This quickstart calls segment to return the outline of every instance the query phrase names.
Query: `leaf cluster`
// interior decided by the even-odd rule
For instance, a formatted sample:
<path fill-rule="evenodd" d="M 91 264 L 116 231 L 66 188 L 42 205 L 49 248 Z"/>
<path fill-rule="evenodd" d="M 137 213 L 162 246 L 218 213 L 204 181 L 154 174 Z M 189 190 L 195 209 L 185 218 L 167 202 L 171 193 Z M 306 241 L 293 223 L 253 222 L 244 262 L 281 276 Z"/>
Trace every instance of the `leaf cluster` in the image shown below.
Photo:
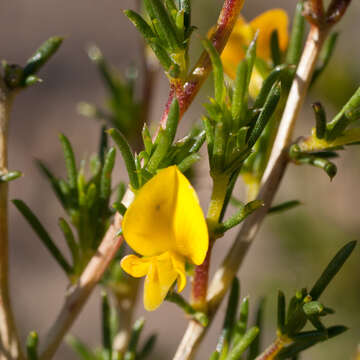
<path fill-rule="evenodd" d="M 131 142 L 136 142 L 143 121 L 142 116 L 142 103 L 136 99 L 135 92 L 135 86 L 138 74 L 138 70 L 134 67 L 130 68 L 126 71 L 125 76 L 121 76 L 121 74 L 108 64 L 99 48 L 95 46 L 90 46 L 88 53 L 89 57 L 96 66 L 107 91 L 108 95 L 106 106 L 104 110 L 92 104 L 85 102 L 80 103 L 77 110 L 83 115 L 89 117 L 94 118 L 106 123 L 122 132 L 127 139 Z"/>
<path fill-rule="evenodd" d="M 249 311 L 249 298 L 247 297 L 243 298 L 239 307 L 240 291 L 240 287 L 238 279 L 236 277 L 233 281 L 228 300 L 227 307 L 222 330 L 215 351 L 211 356 L 209 360 L 233 360 L 242 359 L 244 354 L 247 349 L 250 349 L 247 358 L 248 360 L 253 359 L 253 354 L 258 347 L 259 325 L 261 321 L 261 311 L 258 310 L 257 325 L 250 327 L 248 325 Z"/>
<path fill-rule="evenodd" d="M 25 88 L 32 85 L 42 81 L 37 75 L 39 71 L 50 59 L 57 51 L 61 44 L 62 44 L 63 38 L 58 36 L 55 36 L 50 38 L 42 44 L 28 60 L 25 66 L 21 66 L 16 64 L 9 64 L 5 61 L 2 62 L 3 70 L 3 78 L 5 83 L 10 90 Z"/>
<path fill-rule="evenodd" d="M 290 158 L 299 164 L 309 164 L 323 169 L 331 179 L 337 174 L 337 167 L 330 159 L 338 157 L 338 150 L 343 150 L 345 145 L 357 145 L 360 140 L 360 128 L 355 125 L 354 127 L 348 127 L 360 119 L 360 87 L 358 89 L 337 115 L 332 120 L 328 122 L 326 112 L 321 103 L 314 103 L 312 107 L 314 112 L 316 125 L 310 138 L 300 140 L 297 144 L 292 145 L 289 152 Z"/>
<path fill-rule="evenodd" d="M 78 168 L 73 149 L 66 135 L 60 135 L 60 139 L 63 149 L 67 172 L 67 179 L 57 178 L 42 161 L 38 161 L 39 168 L 47 179 L 64 210 L 68 216 L 68 221 L 62 216 L 59 220 L 59 225 L 72 257 L 71 265 L 66 259 L 50 235 L 30 208 L 21 200 L 12 200 L 15 205 L 25 218 L 55 259 L 71 279 L 75 281 L 82 271 L 96 250 L 108 226 L 114 211 L 110 206 L 110 197 L 112 193 L 112 184 L 111 177 L 115 162 L 116 152 L 115 148 L 106 149 L 106 144 L 103 144 L 99 155 L 94 155 L 90 162 L 90 178 L 86 179 L 85 168 L 85 161 L 82 161 Z M 120 202 L 126 187 L 121 183 L 118 187 L 118 200 Z"/>
<path fill-rule="evenodd" d="M 176 132 L 179 120 L 179 106 L 178 102 L 175 98 L 170 107 L 167 124 L 165 128 L 160 128 L 154 140 L 153 141 L 149 130 L 145 123 L 143 128 L 142 135 L 144 146 L 144 150 L 138 154 L 133 151 L 127 140 L 122 133 L 115 129 L 110 129 L 108 132 L 118 147 L 123 157 L 128 174 L 131 187 L 136 190 L 145 184 L 149 179 L 156 174 L 157 170 L 173 165 L 177 165 L 182 172 L 187 170 L 200 158 L 198 152 L 205 140 L 205 132 L 195 128 L 186 136 L 181 140 L 174 142 Z"/>
<path fill-rule="evenodd" d="M 103 292 L 102 299 L 102 346 L 94 350 L 90 348 L 80 340 L 73 336 L 68 336 L 67 340 L 69 344 L 82 360 L 142 360 L 148 358 L 154 347 L 156 340 L 156 335 L 150 335 L 141 347 L 139 347 L 139 342 L 141 334 L 145 324 L 144 318 L 139 318 L 134 324 L 130 334 L 130 338 L 128 343 L 124 349 L 118 350 L 116 344 L 116 336 L 119 332 L 119 319 L 115 308 L 111 305 L 107 295 Z"/>
<path fill-rule="evenodd" d="M 131 10 L 124 10 L 125 14 L 135 26 L 142 35 L 149 46 L 153 51 L 170 80 L 177 78 L 184 78 L 187 74 L 189 61 L 188 56 L 189 41 L 194 28 L 191 25 L 191 0 L 180 0 L 175 2 L 174 0 L 144 0 L 145 10 L 148 20 L 147 22 L 141 15 Z"/>

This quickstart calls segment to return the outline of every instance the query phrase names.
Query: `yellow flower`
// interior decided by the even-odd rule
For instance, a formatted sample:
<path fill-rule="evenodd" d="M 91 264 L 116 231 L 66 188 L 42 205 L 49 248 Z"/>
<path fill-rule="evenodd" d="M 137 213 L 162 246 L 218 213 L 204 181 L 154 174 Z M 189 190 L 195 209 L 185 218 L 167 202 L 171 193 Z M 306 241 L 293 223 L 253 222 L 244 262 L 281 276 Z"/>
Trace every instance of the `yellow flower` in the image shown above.
<path fill-rule="evenodd" d="M 272 32 L 277 30 L 279 38 L 279 45 L 281 50 L 285 51 L 287 47 L 289 38 L 288 31 L 288 17 L 285 11 L 281 9 L 272 9 L 258 16 L 249 23 L 246 22 L 244 18 L 240 16 L 237 21 L 230 37 L 221 57 L 223 62 L 224 70 L 230 78 L 235 79 L 238 64 L 244 59 L 246 50 L 257 31 L 259 31 L 257 42 L 257 57 L 267 62 L 271 60 L 270 40 Z M 262 82 L 262 78 L 260 74 L 255 68 L 252 75 L 251 84 L 254 89 L 261 87 Z"/>
<path fill-rule="evenodd" d="M 134 201 L 126 211 L 123 221 L 123 233 L 126 241 L 133 250 L 143 256 L 129 255 L 122 259 L 121 266 L 126 272 L 135 277 L 141 277 L 146 276 L 144 294 L 144 307 L 149 311 L 155 310 L 162 302 L 173 284 L 177 279 L 177 288 L 179 292 L 183 290 L 186 284 L 185 262 L 188 261 L 196 265 L 203 264 L 209 245 L 207 225 L 195 191 L 189 182 L 175 165 L 161 170 L 139 190 Z"/>

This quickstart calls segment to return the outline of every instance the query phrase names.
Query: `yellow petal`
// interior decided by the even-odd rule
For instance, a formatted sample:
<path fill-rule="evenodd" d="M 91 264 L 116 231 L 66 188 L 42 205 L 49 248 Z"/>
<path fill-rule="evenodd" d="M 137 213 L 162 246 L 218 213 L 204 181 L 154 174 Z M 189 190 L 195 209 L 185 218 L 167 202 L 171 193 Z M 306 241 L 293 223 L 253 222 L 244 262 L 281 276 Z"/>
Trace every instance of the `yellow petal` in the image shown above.
<path fill-rule="evenodd" d="M 237 66 L 240 62 L 245 56 L 245 52 L 247 47 L 250 43 L 254 35 L 252 27 L 248 24 L 246 22 L 242 16 L 239 16 L 234 27 L 233 31 L 221 56 L 225 72 L 230 78 L 235 79 L 236 75 Z"/>
<path fill-rule="evenodd" d="M 125 239 L 131 248 L 140 254 L 146 256 L 154 256 L 170 250 L 174 242 L 172 238 L 173 236 L 172 226 L 177 194 L 178 183 L 177 180 L 176 167 L 170 167 L 160 171 L 139 190 L 134 201 L 129 207 L 126 212 L 123 221 L 123 232 Z"/>
<path fill-rule="evenodd" d="M 134 255 L 129 255 L 124 257 L 121 261 L 121 266 L 125 272 L 129 274 L 134 277 L 141 277 L 145 276 L 148 272 L 151 264 L 151 258 L 140 258 Z"/>
<path fill-rule="evenodd" d="M 259 31 L 259 36 L 257 42 L 257 56 L 266 60 L 269 60 L 271 56 L 270 42 L 271 35 L 274 30 L 278 31 L 280 50 L 285 51 L 287 46 L 289 37 L 288 32 L 288 18 L 287 14 L 284 10 L 280 9 L 273 9 L 263 13 L 254 19 L 252 20 L 250 24 L 255 34 L 258 29 Z"/>
<path fill-rule="evenodd" d="M 141 188 L 135 199 L 126 212 L 123 222 L 123 232 L 126 240 L 132 249 L 145 256 L 155 256 L 168 251 L 172 252 L 189 259 L 196 264 L 201 264 L 205 258 L 208 247 L 208 234 L 206 222 L 195 191 L 189 182 L 175 165 L 162 170 Z"/>
<path fill-rule="evenodd" d="M 177 291 L 180 292 L 185 288 L 186 284 L 186 283 L 185 262 L 183 258 L 178 255 L 172 252 L 171 257 L 173 267 L 177 274 Z"/>
<path fill-rule="evenodd" d="M 149 267 L 149 271 L 146 278 L 145 282 L 144 293 L 144 305 L 146 310 L 151 311 L 155 310 L 163 301 L 169 290 L 177 278 L 178 274 L 174 268 L 172 261 L 171 256 L 169 252 L 168 252 L 158 256 L 151 258 L 151 263 Z"/>
<path fill-rule="evenodd" d="M 191 260 L 194 264 L 199 265 L 204 261 L 208 248 L 209 243 L 207 226 L 196 192 L 187 179 L 176 167 L 175 167 L 178 181 L 177 200 L 175 209 L 174 224 L 173 223 L 174 228 L 175 252 Z"/>
<path fill-rule="evenodd" d="M 258 95 L 260 91 L 264 80 L 260 73 L 255 66 L 252 72 L 251 78 L 249 86 L 249 93 L 252 98 L 255 99 Z"/>

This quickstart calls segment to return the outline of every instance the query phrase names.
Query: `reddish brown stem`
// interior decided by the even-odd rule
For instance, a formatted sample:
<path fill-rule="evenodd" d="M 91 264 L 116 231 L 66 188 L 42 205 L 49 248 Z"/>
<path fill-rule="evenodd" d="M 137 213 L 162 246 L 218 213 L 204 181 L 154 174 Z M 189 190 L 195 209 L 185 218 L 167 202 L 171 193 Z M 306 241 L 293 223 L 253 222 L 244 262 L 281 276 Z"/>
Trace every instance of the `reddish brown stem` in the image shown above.
<path fill-rule="evenodd" d="M 281 339 L 276 339 L 262 354 L 258 356 L 255 360 L 273 360 L 283 348 L 286 343 Z"/>
<path fill-rule="evenodd" d="M 313 13 L 317 16 L 315 17 L 322 18 L 324 15 L 324 9 L 323 0 L 311 0 L 311 4 Z"/>
<path fill-rule="evenodd" d="M 210 264 L 212 245 L 210 245 L 204 262 L 200 266 L 196 266 L 193 280 L 192 295 L 192 306 L 196 309 L 200 311 L 206 311 L 206 300 L 208 284 Z"/>
<path fill-rule="evenodd" d="M 351 0 L 333 0 L 330 5 L 327 11 L 327 23 L 330 24 L 334 24 L 338 22 L 342 18 L 351 2 Z"/>
<path fill-rule="evenodd" d="M 167 121 L 170 104 L 176 94 L 180 107 L 180 117 L 184 114 L 192 102 L 211 70 L 211 62 L 206 51 L 204 51 L 201 55 L 193 69 L 185 81 L 179 80 L 171 83 L 169 97 L 160 124 L 160 126 L 164 127 Z M 237 18 L 243 5 L 244 0 L 225 0 L 215 28 L 210 33 L 209 37 L 217 51 L 221 54 L 226 44 L 235 24 Z"/>

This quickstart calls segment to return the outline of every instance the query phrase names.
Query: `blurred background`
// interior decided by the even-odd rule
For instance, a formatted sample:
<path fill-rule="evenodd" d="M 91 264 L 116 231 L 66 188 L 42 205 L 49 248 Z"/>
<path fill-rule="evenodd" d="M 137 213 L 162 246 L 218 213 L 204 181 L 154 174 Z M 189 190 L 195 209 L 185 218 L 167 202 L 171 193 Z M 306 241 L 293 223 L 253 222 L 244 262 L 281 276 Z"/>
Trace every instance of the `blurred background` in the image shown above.
<path fill-rule="evenodd" d="M 11 63 L 23 64 L 36 47 L 53 34 L 67 37 L 60 50 L 40 74 L 44 82 L 22 93 L 16 98 L 10 126 L 9 169 L 23 171 L 25 176 L 11 184 L 10 198 L 24 199 L 62 247 L 64 242 L 56 222 L 63 213 L 49 186 L 37 169 L 33 159 L 43 159 L 59 176 L 66 174 L 58 135 L 61 131 L 71 140 L 78 158 L 88 157 L 98 148 L 99 124 L 76 113 L 77 103 L 84 100 L 100 105 L 104 103 L 105 91 L 96 69 L 87 57 L 86 48 L 94 43 L 100 47 L 108 60 L 121 71 L 140 62 L 140 38 L 121 10 L 134 7 L 134 0 L 84 0 L 70 1 L 48 0 L 9 0 L 0 2 L 1 33 L 0 31 L 1 57 Z M 290 166 L 276 201 L 299 199 L 304 205 L 280 216 L 275 215 L 268 218 L 250 251 L 240 273 L 242 296 L 250 295 L 253 308 L 260 296 L 267 294 L 266 323 L 263 346 L 268 345 L 276 333 L 275 306 L 277 289 L 281 288 L 289 295 L 305 285 L 311 285 L 338 249 L 346 242 L 360 237 L 359 205 L 360 151 L 359 147 L 350 147 L 338 161 L 339 173 L 331 183 L 323 172 L 315 168 Z M 17 321 L 23 341 L 31 330 L 37 330 L 41 338 L 53 322 L 62 304 L 67 284 L 66 278 L 18 212 L 10 204 L 11 258 L 11 289 Z M 309 103 L 320 100 L 326 103 L 329 114 L 333 115 L 360 84 L 360 51 L 358 35 L 360 12 L 360 3 L 355 0 L 339 27 L 340 39 L 336 54 L 327 70 L 310 94 L 297 130 L 297 136 L 308 134 L 313 124 Z M 323 298 L 327 305 L 339 309 L 330 321 L 347 325 L 350 329 L 347 333 L 336 339 L 317 346 L 303 354 L 302 359 L 352 359 L 360 336 L 360 286 L 360 252 L 358 248 Z M 171 359 L 187 323 L 173 304 L 164 304 L 157 312 L 147 314 L 146 334 L 157 331 L 159 335 L 153 359 Z M 101 342 L 99 293 L 95 292 L 71 331 L 89 344 L 95 346 Z M 222 2 L 218 0 L 193 0 L 194 20 L 200 35 L 205 35 L 209 27 L 215 23 Z M 249 20 L 270 6 L 284 8 L 292 15 L 296 0 L 253 0 L 246 2 L 242 14 Z M 156 79 L 150 118 L 155 122 L 159 119 L 167 97 L 168 84 L 161 73 Z M 211 92 L 209 80 L 182 122 L 182 129 L 189 129 L 192 123 L 200 118 L 203 103 Z M 202 345 L 197 359 L 206 359 L 215 346 L 224 313 L 223 308 L 217 316 L 217 320 Z M 197 188 L 205 208 L 209 199 L 210 184 L 207 179 L 206 158 L 198 171 Z M 215 247 L 213 269 L 220 263 L 235 231 Z M 71 349 L 65 343 L 56 354 L 56 359 L 77 359 Z M 200 52 L 199 37 L 195 34 L 192 55 L 193 61 Z M 115 182 L 124 178 L 119 159 Z M 144 315 L 143 304 L 139 303 L 136 316 Z"/>

